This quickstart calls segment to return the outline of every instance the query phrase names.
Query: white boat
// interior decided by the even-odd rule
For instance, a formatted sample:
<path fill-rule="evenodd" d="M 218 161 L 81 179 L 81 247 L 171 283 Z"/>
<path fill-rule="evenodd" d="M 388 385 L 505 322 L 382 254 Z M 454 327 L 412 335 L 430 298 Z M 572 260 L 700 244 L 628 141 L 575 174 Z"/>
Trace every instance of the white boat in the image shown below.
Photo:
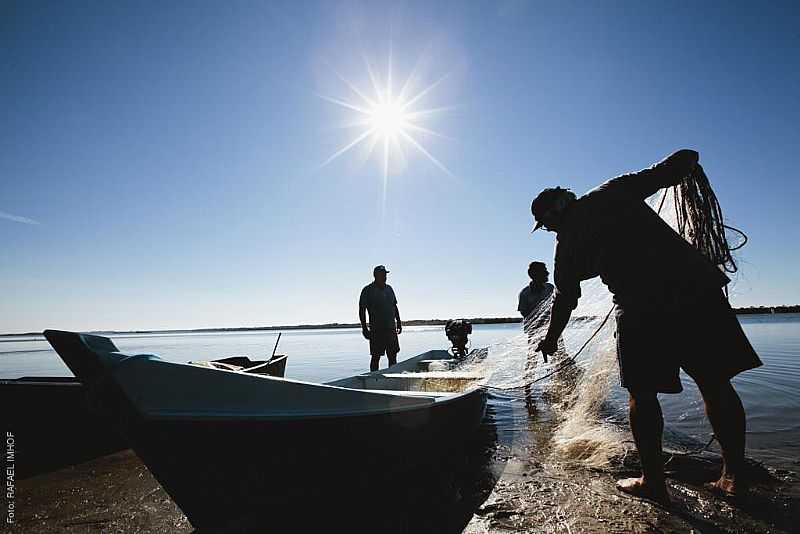
<path fill-rule="evenodd" d="M 448 351 L 430 351 L 383 370 L 322 384 L 166 361 L 152 354 L 131 355 L 120 353 L 110 338 L 48 329 L 44 335 L 75 375 L 87 386 L 87 390 L 195 527 L 216 527 L 226 518 L 237 517 L 259 505 L 267 514 L 279 513 L 283 503 L 301 498 L 311 506 L 332 498 L 341 479 L 373 474 L 377 468 L 386 475 L 426 462 L 432 450 L 454 451 L 476 431 L 486 411 L 486 392 L 475 383 L 482 377 L 473 373 L 426 371 L 438 365 L 448 367 L 454 363 Z M 308 479 L 298 487 L 297 477 Z"/>

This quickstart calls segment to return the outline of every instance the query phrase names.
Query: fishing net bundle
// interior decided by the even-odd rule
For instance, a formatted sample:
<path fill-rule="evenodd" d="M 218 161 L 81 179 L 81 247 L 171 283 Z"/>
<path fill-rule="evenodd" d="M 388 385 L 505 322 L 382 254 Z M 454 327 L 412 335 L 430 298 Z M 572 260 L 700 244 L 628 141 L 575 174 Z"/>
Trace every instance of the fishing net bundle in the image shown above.
<path fill-rule="evenodd" d="M 738 269 L 732 253 L 746 244 L 747 238 L 743 232 L 724 223 L 721 207 L 706 175 L 701 165 L 697 164 L 693 170 L 677 185 L 665 191 L 664 200 L 671 191 L 675 217 L 673 227 L 682 236 L 713 263 L 728 273 L 735 273 Z M 742 241 L 732 246 L 730 245 L 727 230 L 735 233 Z"/>
<path fill-rule="evenodd" d="M 582 296 L 559 343 L 559 349 L 548 363 L 543 363 L 541 354 L 535 352 L 536 345 L 545 336 L 549 323 L 551 299 L 545 299 L 525 318 L 520 333 L 489 346 L 489 356 L 479 364 L 486 377 L 485 384 L 495 390 L 516 391 L 548 401 L 557 420 L 552 437 L 553 452 L 563 461 L 590 467 L 604 467 L 614 458 L 622 456 L 631 446 L 619 422 L 624 419 L 624 405 L 627 395 L 619 387 L 612 296 L 599 278 L 581 284 Z M 724 224 L 720 206 L 702 166 L 698 166 L 677 185 L 652 196 L 647 202 L 672 228 L 720 268 L 730 273 L 737 271 L 732 252 L 746 243 L 746 236 L 741 232 Z M 730 246 L 726 230 L 738 233 L 744 240 L 737 246 Z"/>

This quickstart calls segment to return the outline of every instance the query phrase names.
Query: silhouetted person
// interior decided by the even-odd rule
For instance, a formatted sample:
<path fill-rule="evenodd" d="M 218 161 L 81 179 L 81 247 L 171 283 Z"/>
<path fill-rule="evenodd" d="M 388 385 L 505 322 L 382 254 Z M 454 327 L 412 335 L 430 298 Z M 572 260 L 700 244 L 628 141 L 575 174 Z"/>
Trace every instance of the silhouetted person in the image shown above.
<path fill-rule="evenodd" d="M 386 282 L 388 272 L 384 265 L 378 265 L 373 269 L 374 281 L 363 288 L 360 295 L 359 304 L 359 317 L 364 337 L 369 340 L 371 358 L 370 371 L 378 370 L 380 357 L 385 353 L 391 366 L 397 363 L 396 359 L 399 348 L 398 335 L 403 331 L 396 298 L 393 289 Z M 366 312 L 369 312 L 369 328 L 366 319 Z"/>
<path fill-rule="evenodd" d="M 528 271 L 528 275 L 531 280 L 529 284 L 520 291 L 519 296 L 518 310 L 524 319 L 528 317 L 535 308 L 544 300 L 550 297 L 553 291 L 554 286 L 548 282 L 549 273 L 546 266 L 543 262 L 534 261 L 529 264 Z"/>
<path fill-rule="evenodd" d="M 538 227 L 557 233 L 554 272 L 555 292 L 548 332 L 537 348 L 546 355 L 555 352 L 557 342 L 581 296 L 580 281 L 599 276 L 614 295 L 617 325 L 616 340 L 622 386 L 628 389 L 630 425 L 642 464 L 642 477 L 617 481 L 617 487 L 629 494 L 669 502 L 663 471 L 662 448 L 663 419 L 657 393 L 680 393 L 679 368 L 683 368 L 697 384 L 705 402 L 706 412 L 723 452 L 722 476 L 710 487 L 729 495 L 745 489 L 742 473 L 745 447 L 745 413 L 740 399 L 729 381 L 734 375 L 762 364 L 745 335 L 722 290 L 730 279 L 677 233 L 644 200 L 660 189 L 675 185 L 694 170 L 700 156 L 693 150 L 680 150 L 648 169 L 611 179 L 580 198 L 564 188 L 545 189 L 533 201 L 531 209 Z"/>
<path fill-rule="evenodd" d="M 546 320 L 542 313 L 532 318 L 531 313 L 539 306 L 541 302 L 551 297 L 554 288 L 553 284 L 548 283 L 549 273 L 546 266 L 543 262 L 534 261 L 529 264 L 528 275 L 531 280 L 519 293 L 518 310 L 523 318 L 523 329 L 528 334 L 529 352 L 529 358 L 527 368 L 529 370 L 535 367 L 534 351 L 534 337 Z"/>

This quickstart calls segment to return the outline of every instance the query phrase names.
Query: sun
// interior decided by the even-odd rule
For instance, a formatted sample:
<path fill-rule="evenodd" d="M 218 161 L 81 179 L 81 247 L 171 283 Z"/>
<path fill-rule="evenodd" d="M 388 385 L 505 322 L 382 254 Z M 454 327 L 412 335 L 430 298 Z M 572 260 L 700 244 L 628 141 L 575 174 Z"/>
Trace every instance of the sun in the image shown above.
<path fill-rule="evenodd" d="M 420 105 L 428 94 L 437 88 L 448 75 L 443 76 L 420 90 L 412 93 L 412 85 L 418 82 L 415 67 L 397 92 L 393 84 L 392 56 L 390 52 L 385 75 L 380 80 L 368 59 L 363 55 L 367 75 L 370 82 L 370 89 L 364 90 L 335 71 L 337 78 L 346 86 L 349 98 L 342 99 L 319 95 L 323 99 L 345 109 L 351 114 L 348 127 L 357 130 L 348 142 L 328 158 L 321 166 L 326 165 L 361 144 L 366 144 L 368 158 L 379 148 L 384 186 L 384 196 L 393 158 L 406 161 L 405 151 L 412 150 L 418 152 L 446 174 L 452 175 L 448 169 L 423 146 L 422 136 L 446 137 L 425 126 L 425 121 L 450 107 L 424 108 Z"/>
<path fill-rule="evenodd" d="M 369 109 L 369 124 L 371 128 L 384 137 L 394 137 L 402 133 L 407 127 L 411 119 L 410 115 L 406 113 L 401 105 L 397 102 L 378 103 Z"/>

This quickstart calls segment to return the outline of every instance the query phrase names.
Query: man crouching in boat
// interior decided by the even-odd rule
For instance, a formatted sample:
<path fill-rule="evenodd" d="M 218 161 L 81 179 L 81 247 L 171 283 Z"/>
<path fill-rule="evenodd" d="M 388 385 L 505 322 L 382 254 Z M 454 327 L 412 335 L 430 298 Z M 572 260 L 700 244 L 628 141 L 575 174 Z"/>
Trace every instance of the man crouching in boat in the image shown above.
<path fill-rule="evenodd" d="M 544 189 L 533 201 L 531 208 L 536 224 L 532 231 L 542 227 L 557 234 L 554 271 L 555 294 L 547 333 L 536 349 L 546 355 L 556 352 L 556 341 L 564 329 L 581 295 L 580 282 L 599 275 L 614 295 L 617 322 L 616 341 L 622 386 L 629 390 L 629 421 L 642 466 L 642 477 L 619 480 L 616 487 L 625 492 L 665 503 L 669 502 L 663 470 L 662 449 L 663 419 L 657 393 L 680 393 L 679 368 L 683 368 L 697 384 L 705 402 L 706 412 L 723 453 L 723 468 L 720 478 L 709 489 L 729 495 L 745 490 L 742 474 L 745 446 L 745 413 L 740 399 L 729 380 L 738 373 L 761 365 L 721 289 L 731 280 L 667 224 L 644 200 L 660 189 L 676 185 L 695 170 L 699 156 L 694 150 L 680 150 L 648 169 L 609 180 L 580 198 L 565 188 Z"/>

